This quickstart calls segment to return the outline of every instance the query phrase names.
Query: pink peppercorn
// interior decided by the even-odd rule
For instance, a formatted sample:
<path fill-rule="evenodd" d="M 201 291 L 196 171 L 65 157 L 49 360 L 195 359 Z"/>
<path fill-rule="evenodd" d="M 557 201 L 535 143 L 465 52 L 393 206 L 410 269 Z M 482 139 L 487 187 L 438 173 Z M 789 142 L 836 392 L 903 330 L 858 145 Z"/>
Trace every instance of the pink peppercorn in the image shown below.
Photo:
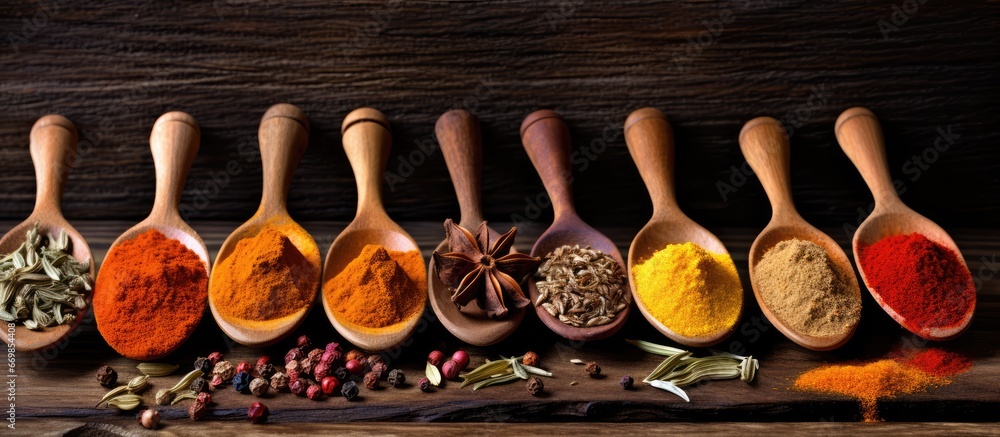
<path fill-rule="evenodd" d="M 445 358 L 444 353 L 438 350 L 434 350 L 428 355 L 427 362 L 434 366 L 440 366 Z"/>
<path fill-rule="evenodd" d="M 469 365 L 470 361 L 470 357 L 466 352 L 462 350 L 457 350 L 452 356 L 451 360 L 455 362 L 458 366 L 459 370 L 463 370 Z"/>
<path fill-rule="evenodd" d="M 452 380 L 457 379 L 460 371 L 459 364 L 452 360 L 448 360 L 443 364 L 441 369 L 443 376 L 447 379 Z"/>
<path fill-rule="evenodd" d="M 360 361 L 356 360 L 349 360 L 346 365 L 347 370 L 352 374 L 358 375 L 362 375 L 364 372 L 364 365 Z"/>
<path fill-rule="evenodd" d="M 307 397 L 311 400 L 317 400 L 322 399 L 324 394 L 320 385 L 310 385 L 307 390 Z"/>

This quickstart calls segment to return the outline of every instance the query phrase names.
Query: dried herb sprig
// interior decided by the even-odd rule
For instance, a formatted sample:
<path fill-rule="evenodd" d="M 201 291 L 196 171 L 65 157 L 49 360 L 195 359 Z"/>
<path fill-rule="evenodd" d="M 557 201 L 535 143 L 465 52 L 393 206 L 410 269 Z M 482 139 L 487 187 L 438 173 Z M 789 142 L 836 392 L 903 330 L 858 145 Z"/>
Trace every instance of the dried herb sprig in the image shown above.
<path fill-rule="evenodd" d="M 676 348 L 638 340 L 627 340 L 625 341 L 646 352 L 667 357 L 642 381 L 657 388 L 669 391 L 689 402 L 689 397 L 680 387 L 690 386 L 700 381 L 733 379 L 738 378 L 748 383 L 752 382 L 759 367 L 759 362 L 751 356 L 745 357 L 720 351 L 710 350 L 712 355 L 705 357 L 693 357 L 691 352 Z"/>
<path fill-rule="evenodd" d="M 551 372 L 532 366 L 525 365 L 521 362 L 523 357 L 515 357 L 511 358 L 501 357 L 501 360 L 493 361 L 489 361 L 473 370 L 461 375 L 463 381 L 460 388 L 473 384 L 473 390 L 476 390 L 493 385 L 508 383 L 519 379 L 526 380 L 532 375 L 551 377 L 553 376 Z"/>
<path fill-rule="evenodd" d="M 18 249 L 0 259 L 0 320 L 8 322 L 19 322 L 32 331 L 75 321 L 77 311 L 86 306 L 85 293 L 92 290 L 93 280 L 89 274 L 90 259 L 78 263 L 68 251 L 70 240 L 63 229 L 57 238 L 47 237 L 47 246 L 43 246 L 44 239 L 38 232 L 38 222 L 26 234 L 26 239 Z"/>

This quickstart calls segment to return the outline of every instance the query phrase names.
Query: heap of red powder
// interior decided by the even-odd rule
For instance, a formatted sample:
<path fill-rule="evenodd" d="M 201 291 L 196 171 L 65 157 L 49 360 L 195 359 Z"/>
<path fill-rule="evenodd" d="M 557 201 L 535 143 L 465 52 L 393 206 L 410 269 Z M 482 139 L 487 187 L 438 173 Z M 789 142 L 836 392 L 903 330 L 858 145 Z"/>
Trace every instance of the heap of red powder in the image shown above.
<path fill-rule="evenodd" d="M 954 352 L 950 352 L 937 348 L 932 348 L 921 352 L 905 361 L 905 363 L 928 373 L 940 377 L 945 377 L 961 373 L 971 368 L 973 364 L 971 360 L 963 355 Z"/>
<path fill-rule="evenodd" d="M 944 328 L 958 325 L 975 306 L 976 293 L 974 283 L 969 271 L 960 261 L 955 252 L 936 243 L 917 233 L 884 238 L 860 250 L 860 261 L 868 283 L 887 305 L 904 318 L 904 325 L 912 331 L 917 332 L 924 328 Z"/>

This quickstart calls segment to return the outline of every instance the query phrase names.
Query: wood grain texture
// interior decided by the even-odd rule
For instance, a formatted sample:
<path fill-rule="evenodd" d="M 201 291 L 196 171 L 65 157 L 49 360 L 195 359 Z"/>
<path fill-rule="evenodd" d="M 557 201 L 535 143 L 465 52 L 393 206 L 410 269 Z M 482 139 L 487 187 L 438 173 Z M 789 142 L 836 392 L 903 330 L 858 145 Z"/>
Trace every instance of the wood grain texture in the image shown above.
<path fill-rule="evenodd" d="M 317 1 L 120 2 L 11 0 L 0 7 L 0 106 L 0 217 L 17 221 L 30 213 L 34 191 L 26 138 L 33 120 L 46 113 L 61 113 L 77 124 L 81 134 L 80 159 L 69 180 L 64 206 L 68 218 L 143 218 L 152 205 L 155 176 L 145 141 L 156 116 L 172 109 L 191 113 L 203 127 L 202 147 L 182 200 L 190 217 L 245 220 L 258 206 L 261 173 L 255 135 L 260 114 L 273 103 L 287 101 L 303 107 L 313 126 L 308 153 L 294 179 L 289 206 L 294 217 L 311 220 L 350 220 L 355 204 L 354 183 L 340 143 L 340 122 L 353 107 L 375 106 L 392 119 L 394 139 L 385 198 L 392 218 L 437 221 L 459 213 L 442 156 L 434 146 L 433 123 L 446 110 L 465 107 L 481 119 L 484 144 L 484 206 L 487 219 L 511 221 L 513 215 L 551 217 L 550 207 L 536 208 L 542 187 L 519 143 L 517 127 L 526 114 L 541 107 L 555 108 L 567 120 L 577 153 L 575 190 L 581 215 L 590 223 L 637 227 L 649 216 L 650 204 L 623 142 L 622 123 L 630 110 L 649 105 L 664 110 L 676 129 L 678 202 L 700 224 L 761 227 L 767 221 L 766 200 L 759 186 L 732 171 L 744 165 L 735 140 L 742 123 L 761 114 L 776 117 L 792 130 L 794 197 L 803 215 L 812 222 L 834 226 L 853 223 L 873 199 L 834 141 L 833 122 L 841 111 L 856 104 L 871 108 L 883 123 L 893 177 L 906 184 L 905 202 L 944 226 L 994 226 L 1000 223 L 1000 168 L 994 149 L 1000 138 L 1000 82 L 995 81 L 1000 49 L 1000 2 L 923 2 L 896 30 L 880 31 L 879 20 L 892 24 L 895 0 L 869 2 L 785 0 L 654 2 L 630 1 L 391 2 L 353 1 L 333 5 Z M 720 194 L 720 181 L 736 190 Z"/>
<path fill-rule="evenodd" d="M 640 317 L 632 317 L 620 333 L 608 340 L 583 344 L 560 339 L 531 314 L 511 337 L 489 348 L 469 348 L 474 366 L 485 359 L 536 350 L 555 378 L 545 380 L 547 395 L 535 399 L 518 383 L 473 392 L 451 383 L 433 393 L 422 393 L 412 385 L 403 389 L 363 390 L 361 401 L 350 404 L 340 397 L 316 402 L 285 393 L 263 400 L 274 413 L 275 430 L 322 430 L 327 422 L 380 421 L 454 422 L 645 421 L 855 421 L 861 418 L 857 402 L 845 398 L 797 392 L 788 389 L 797 374 L 825 363 L 871 359 L 917 350 L 929 345 L 901 329 L 864 294 L 864 313 L 857 334 L 846 346 L 833 352 L 813 352 L 794 345 L 769 326 L 747 292 L 747 310 L 735 334 L 715 348 L 760 358 L 762 366 L 755 384 L 748 385 L 738 381 L 718 381 L 689 388 L 692 403 L 684 403 L 672 395 L 640 384 L 636 391 L 623 391 L 616 382 L 623 373 L 641 379 L 660 361 L 623 343 L 622 338 L 639 338 L 671 344 Z M 879 403 L 879 412 L 886 421 L 990 421 L 1000 404 L 1000 361 L 995 340 L 1000 330 L 1000 280 L 992 276 L 1000 246 L 1000 232 L 967 230 L 954 233 L 980 286 L 978 312 L 969 331 L 956 340 L 938 345 L 967 354 L 976 364 L 969 372 L 953 378 L 953 384 Z M 96 333 L 90 320 L 68 342 L 50 350 L 17 356 L 17 424 L 27 430 L 52 429 L 53 422 L 78 427 L 82 422 L 123 424 L 130 431 L 136 430 L 131 414 L 90 407 L 105 391 L 93 380 L 97 368 L 107 363 L 117 369 L 122 380 L 136 375 L 133 361 L 117 357 Z M 404 369 L 411 384 L 419 379 L 427 352 L 435 348 L 450 350 L 464 346 L 439 325 L 429 310 L 417 328 L 414 340 L 384 354 L 390 366 Z M 191 340 L 163 361 L 186 365 L 214 350 L 222 351 L 230 361 L 252 360 L 264 353 L 279 360 L 290 346 L 287 342 L 258 351 L 230 342 L 208 317 Z M 268 432 L 242 425 L 248 405 L 256 399 L 227 388 L 214 394 L 217 404 L 203 424 L 206 430 Z M 715 231 L 731 250 L 743 281 L 747 285 L 747 253 L 756 230 L 726 228 Z M 123 222 L 82 222 L 79 226 L 100 260 L 114 237 L 130 224 Z M 340 339 L 321 310 L 315 307 L 297 333 L 308 333 L 318 342 Z M 440 242 L 442 232 L 438 223 L 402 223 L 415 238 L 426 256 Z M 214 254 L 236 222 L 195 222 L 195 226 Z M 179 434 L 193 432 L 184 406 L 162 407 L 163 421 Z M 325 249 L 345 223 L 309 222 L 304 224 Z M 599 361 L 607 378 L 593 380 L 584 375 L 582 367 L 568 363 L 571 358 Z M 519 231 L 516 249 L 526 252 L 545 225 L 529 225 Z M 623 250 L 636 230 L 628 228 L 602 228 Z M 178 376 L 152 379 L 153 389 L 145 395 L 149 403 L 155 390 L 175 383 Z M 833 425 L 817 423 L 802 428 L 821 430 Z M 842 247 L 849 247 L 848 238 L 837 238 Z M 768 424 L 769 429 L 784 429 L 782 425 Z M 390 424 L 387 433 L 402 430 Z"/>

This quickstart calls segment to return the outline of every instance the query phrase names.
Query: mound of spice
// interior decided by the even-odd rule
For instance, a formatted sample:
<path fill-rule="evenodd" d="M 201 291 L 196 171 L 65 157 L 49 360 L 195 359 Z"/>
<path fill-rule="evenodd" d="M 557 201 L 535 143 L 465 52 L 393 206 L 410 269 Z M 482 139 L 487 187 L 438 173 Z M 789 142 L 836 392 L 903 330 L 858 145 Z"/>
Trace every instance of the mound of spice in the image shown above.
<path fill-rule="evenodd" d="M 534 306 L 541 306 L 550 314 L 566 324 L 575 327 L 590 327 L 604 325 L 612 322 L 630 303 L 630 295 L 624 290 L 625 277 L 622 267 L 614 258 L 596 249 L 565 245 L 557 248 L 545 256 L 535 275 L 540 280 L 536 283 L 539 293 Z"/>
<path fill-rule="evenodd" d="M 366 245 L 358 256 L 333 278 L 324 284 L 324 291 L 327 303 L 340 320 L 344 320 L 364 328 L 379 329 L 393 326 L 409 319 L 416 313 L 422 312 L 427 298 L 425 265 L 419 251 L 393 251 L 379 245 Z"/>
<path fill-rule="evenodd" d="M 319 280 L 319 249 L 313 245 L 304 253 L 295 244 L 293 240 L 312 240 L 310 236 L 299 227 L 292 224 L 268 224 L 261 229 L 257 235 L 240 240 L 231 254 L 223 260 L 213 274 L 210 293 L 217 310 L 224 318 L 251 324 L 255 322 L 271 323 L 296 314 L 309 306 L 315 298 Z"/>
<path fill-rule="evenodd" d="M 843 334 L 858 323 L 860 317 L 861 303 L 860 292 L 829 258 L 825 250 L 814 242 L 793 239 L 780 242 L 765 253 L 755 268 L 755 277 L 757 289 L 767 308 L 784 324 L 797 332 L 817 337 L 825 337 Z"/>
<path fill-rule="evenodd" d="M 711 253 L 696 244 L 688 242 L 681 244 L 671 244 L 657 251 L 648 259 L 633 267 L 633 274 L 636 296 L 650 314 L 677 334 L 688 337 L 697 337 L 715 334 L 735 326 L 742 311 L 743 289 L 735 265 L 729 255 Z"/>
<path fill-rule="evenodd" d="M 0 320 L 18 323 L 33 331 L 74 321 L 78 311 L 86 306 L 85 294 L 92 290 L 93 281 L 89 273 L 90 259 L 80 263 L 72 257 L 69 248 L 70 241 L 65 231 L 61 231 L 58 238 L 39 236 L 37 222 L 26 233 L 26 239 L 18 249 L 0 258 Z"/>
<path fill-rule="evenodd" d="M 825 366 L 805 372 L 796 379 L 793 388 L 805 391 L 838 394 L 853 397 L 860 401 L 863 418 L 867 422 L 880 421 L 876 401 L 906 394 L 921 392 L 933 387 L 946 385 L 950 383 L 947 377 L 966 371 L 972 366 L 971 361 L 960 355 L 934 348 L 921 352 L 910 358 L 897 360 L 883 359 L 867 363 Z"/>
<path fill-rule="evenodd" d="M 884 302 L 903 318 L 904 327 L 919 335 L 926 328 L 945 328 L 959 326 L 974 309 L 976 301 L 976 290 L 971 274 L 963 265 L 955 252 L 932 241 L 919 233 L 884 238 L 869 246 L 860 248 L 860 262 L 872 291 L 878 294 Z"/>
<path fill-rule="evenodd" d="M 468 230 L 447 219 L 444 224 L 450 252 L 441 254 L 435 251 L 433 255 L 436 272 L 443 283 L 447 285 L 452 293 L 451 299 L 461 310 L 475 300 L 480 308 L 486 311 L 487 316 L 493 318 L 502 318 L 508 314 L 508 304 L 519 310 L 530 304 L 529 300 L 525 297 L 520 285 L 524 277 L 536 270 L 541 261 L 539 258 L 519 253 L 510 253 L 516 232 L 516 228 L 512 227 L 508 232 L 500 235 L 491 246 L 490 229 L 485 221 L 481 223 L 475 236 Z"/>
<path fill-rule="evenodd" d="M 191 334 L 202 317 L 206 304 L 208 277 L 205 265 L 198 255 L 179 241 L 167 237 L 157 230 L 152 229 L 120 244 L 111 250 L 105 258 L 94 288 L 93 305 L 98 329 L 110 346 L 123 356 L 138 360 L 150 359 L 164 355 L 175 348 Z"/>

